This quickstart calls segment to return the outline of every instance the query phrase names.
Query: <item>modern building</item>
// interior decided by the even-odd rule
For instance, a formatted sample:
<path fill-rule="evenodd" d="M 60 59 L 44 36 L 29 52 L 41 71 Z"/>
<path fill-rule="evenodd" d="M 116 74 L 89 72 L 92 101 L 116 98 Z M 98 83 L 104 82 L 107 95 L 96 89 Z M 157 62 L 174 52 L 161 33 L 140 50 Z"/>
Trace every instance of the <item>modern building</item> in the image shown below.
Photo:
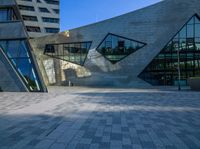
<path fill-rule="evenodd" d="M 74 85 L 89 86 L 103 86 L 126 87 L 139 87 L 164 86 L 175 86 L 179 83 L 182 85 L 187 85 L 187 78 L 200 76 L 200 8 L 200 0 L 163 0 L 163 1 L 145 8 L 141 9 L 110 19 L 64 32 L 51 36 L 44 37 L 31 40 L 32 45 L 42 74 L 45 79 L 46 84 L 68 85 L 71 81 Z M 179 79 L 179 72 L 180 67 L 180 82 Z"/>
<path fill-rule="evenodd" d="M 34 57 L 34 53 L 33 52 L 30 44 L 28 40 L 28 36 L 23 23 L 20 13 L 16 4 L 15 0 L 1 0 L 0 3 L 0 91 L 17 91 L 43 92 L 47 91 L 47 90 L 40 74 L 37 63 Z"/>
<path fill-rule="evenodd" d="M 26 27 L 29 37 L 33 38 L 48 35 L 55 33 L 58 33 L 60 29 L 60 11 L 59 7 L 60 3 L 59 0 L 16 0 Z"/>
<path fill-rule="evenodd" d="M 1 47 L 0 60 L 0 74 L 7 74 L 0 78 L 0 86 L 2 90 L 7 90 L 15 86 L 15 91 L 45 91 L 45 85 L 68 85 L 72 83 L 76 86 L 137 87 L 168 86 L 187 85 L 187 79 L 191 77 L 200 77 L 200 71 L 200 0 L 164 0 L 159 3 L 113 18 L 103 21 L 67 31 L 47 36 L 31 39 L 29 45 L 28 37 L 18 9 L 13 0 L 1 0 L 0 23 L 0 43 Z"/>

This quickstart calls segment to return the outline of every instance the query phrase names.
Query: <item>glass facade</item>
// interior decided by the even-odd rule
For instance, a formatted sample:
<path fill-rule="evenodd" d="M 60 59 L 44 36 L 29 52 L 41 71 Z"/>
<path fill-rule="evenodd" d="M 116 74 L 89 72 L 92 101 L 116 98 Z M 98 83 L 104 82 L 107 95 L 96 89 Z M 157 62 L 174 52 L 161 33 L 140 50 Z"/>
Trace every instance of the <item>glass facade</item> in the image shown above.
<path fill-rule="evenodd" d="M 114 64 L 123 59 L 137 50 L 145 46 L 145 43 L 144 43 L 130 39 L 116 35 L 109 33 L 101 43 L 96 50 L 100 53 L 107 59 L 112 63 Z"/>
<path fill-rule="evenodd" d="M 39 78 L 37 77 L 35 68 L 29 53 L 28 50 L 30 50 L 28 45 L 26 41 L 24 40 L 2 40 L 1 42 L 0 40 L 0 44 L 2 48 L 5 52 L 15 68 L 22 78 L 25 84 L 26 84 L 30 91 L 42 91 L 39 81 Z"/>
<path fill-rule="evenodd" d="M 16 16 L 13 10 L 14 9 L 8 8 L 0 8 L 0 22 L 8 21 L 17 20 Z"/>
<path fill-rule="evenodd" d="M 139 76 L 139 77 L 153 85 L 168 85 L 173 86 L 178 85 L 178 67 L 179 65 L 180 66 L 181 78 L 181 85 L 187 85 L 187 79 L 191 77 L 193 77 L 200 76 L 200 19 L 195 14 L 184 26 L 175 36 L 164 48 L 153 60 L 148 66 Z M 178 61 L 178 56 L 180 61 L 180 65 L 179 64 Z"/>
<path fill-rule="evenodd" d="M 3 50 L 11 63 L 15 69 L 18 75 L 26 86 L 29 91 L 40 92 L 46 91 L 46 90 L 43 86 L 38 73 L 35 66 L 31 51 L 31 48 L 29 44 L 27 39 L 23 37 L 23 39 L 22 40 L 20 36 L 19 38 L 21 39 L 6 39 L 7 38 L 5 35 L 5 39 L 2 39 L 0 41 L 0 46 L 1 50 Z M 15 23 L 16 20 L 21 21 L 19 17 L 16 14 L 17 10 L 12 7 L 9 7 L 5 8 L 0 8 L 0 23 L 3 22 L 3 23 L 8 21 L 10 23 Z M 2 30 L 4 29 L 3 27 Z"/>
<path fill-rule="evenodd" d="M 80 65 L 84 65 L 84 63 L 87 57 L 88 52 L 91 46 L 92 42 L 80 42 L 78 43 L 70 43 L 54 44 L 46 45 L 45 52 L 44 50 L 44 54 L 52 57 L 55 58 L 63 60 Z"/>

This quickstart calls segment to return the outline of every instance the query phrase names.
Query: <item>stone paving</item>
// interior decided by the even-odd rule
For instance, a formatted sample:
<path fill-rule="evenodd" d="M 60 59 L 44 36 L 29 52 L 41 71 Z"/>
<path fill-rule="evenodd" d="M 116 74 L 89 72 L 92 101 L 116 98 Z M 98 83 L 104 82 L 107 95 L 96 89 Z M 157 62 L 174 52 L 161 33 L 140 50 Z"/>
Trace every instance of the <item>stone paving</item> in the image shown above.
<path fill-rule="evenodd" d="M 150 89 L 146 90 L 140 89 L 123 89 L 81 88 L 75 87 L 69 88 L 55 87 L 50 89 L 50 93 L 0 93 L 0 149 L 111 149 L 196 149 L 200 149 L 200 93 L 187 91 L 160 90 Z"/>

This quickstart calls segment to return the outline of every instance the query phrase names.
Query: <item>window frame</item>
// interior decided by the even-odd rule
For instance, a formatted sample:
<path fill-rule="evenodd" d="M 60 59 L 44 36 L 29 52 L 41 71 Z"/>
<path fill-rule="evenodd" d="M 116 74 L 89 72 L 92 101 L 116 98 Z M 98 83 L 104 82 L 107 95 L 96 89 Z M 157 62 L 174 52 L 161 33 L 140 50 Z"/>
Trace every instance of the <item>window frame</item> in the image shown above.
<path fill-rule="evenodd" d="M 91 48 L 93 42 L 91 41 L 83 41 L 81 42 L 72 42 L 62 43 L 48 44 L 45 45 L 45 49 L 43 53 L 43 54 L 53 58 L 69 62 L 70 63 L 76 64 L 77 65 L 84 66 L 85 62 L 87 59 L 87 58 L 89 51 Z M 63 58 L 57 57 L 59 55 L 54 56 L 54 55 L 45 54 L 49 52 L 46 52 L 46 46 L 53 46 L 58 45 L 56 46 L 61 45 L 63 46 L 67 44 L 69 45 L 72 44 L 82 44 L 86 43 L 90 44 L 88 49 L 87 50 L 86 56 L 82 64 L 70 61 Z M 56 50 L 54 49 L 55 54 L 56 52 Z M 61 55 L 61 56 L 65 56 L 63 55 L 65 54 Z"/>
<path fill-rule="evenodd" d="M 200 16 L 196 13 L 190 17 L 181 27 L 169 40 L 165 45 L 162 49 L 161 47 L 161 49 L 156 56 L 155 55 L 152 59 L 142 71 L 137 76 L 138 78 L 152 85 L 152 86 L 156 86 L 154 85 L 148 81 L 143 78 L 142 79 L 142 74 L 146 71 L 144 70 L 148 70 L 148 67 L 149 69 L 151 65 L 157 57 L 161 54 L 162 50 L 164 50 L 170 43 L 174 41 L 174 38 L 175 40 L 177 35 L 179 40 L 180 39 L 182 38 L 180 37 L 179 36 L 179 35 L 184 28 L 186 28 L 186 35 L 185 35 L 187 38 L 187 27 L 189 22 L 195 17 L 199 19 L 200 21 Z M 181 52 L 179 48 L 180 54 L 180 55 L 186 53 L 188 52 L 183 51 Z M 186 46 L 188 46 L 187 43 L 186 41 Z M 193 38 L 195 35 L 195 33 L 192 34 L 194 34 Z M 170 86 L 168 85 L 163 85 L 166 86 Z M 194 21 L 194 25 L 195 27 L 195 23 Z M 195 32 L 195 30 L 192 31 Z M 160 71 L 158 70 L 157 70 L 158 72 Z M 166 72 L 165 69 L 164 72 Z M 176 69 L 175 72 L 176 74 Z M 163 60 L 165 60 L 164 58 Z M 150 72 L 149 70 L 148 72 Z M 158 79 L 157 81 L 159 81 Z M 162 86 L 161 84 L 160 86 Z M 173 86 L 172 84 L 171 86 Z M 187 70 L 186 71 L 187 73 Z"/>
<path fill-rule="evenodd" d="M 107 34 L 100 43 L 100 45 L 99 43 L 96 49 L 97 52 L 101 54 L 104 58 L 114 65 L 115 64 L 123 60 L 129 56 L 130 55 L 134 53 L 138 50 L 143 48 L 148 44 L 137 40 L 136 40 L 126 37 L 112 33 L 108 32 L 110 33 L 107 33 Z M 142 44 L 144 45 L 138 49 L 134 52 L 130 53 L 124 57 L 119 60 L 115 62 L 110 61 L 107 57 L 97 50 L 99 49 L 99 48 L 103 43 L 109 35 L 113 36 L 127 40 L 135 42 Z"/>
<path fill-rule="evenodd" d="M 14 39 L 1 39 L 0 41 L 7 41 L 5 42 L 14 41 L 18 41 L 22 42 L 23 41 L 26 45 L 27 50 L 25 51 L 27 52 L 29 57 L 22 57 L 16 58 L 18 57 L 11 58 L 8 56 L 7 51 L 4 51 L 8 49 L 4 49 L 0 44 L 1 49 L 3 50 L 10 62 L 11 62 L 12 66 L 15 70 L 19 76 L 21 80 L 22 80 L 29 92 L 44 92 L 43 86 L 41 81 L 40 74 L 37 73 L 39 73 L 37 67 L 36 69 L 35 61 L 33 57 L 31 52 L 32 50 L 30 44 L 29 46 L 29 42 L 27 38 L 18 38 Z M 31 66 L 34 71 L 36 77 L 40 90 L 32 90 L 29 88 L 31 88 L 25 77 L 20 73 L 16 65 L 14 64 L 13 59 L 17 59 L 15 58 L 20 59 L 30 59 L 31 63 Z"/>

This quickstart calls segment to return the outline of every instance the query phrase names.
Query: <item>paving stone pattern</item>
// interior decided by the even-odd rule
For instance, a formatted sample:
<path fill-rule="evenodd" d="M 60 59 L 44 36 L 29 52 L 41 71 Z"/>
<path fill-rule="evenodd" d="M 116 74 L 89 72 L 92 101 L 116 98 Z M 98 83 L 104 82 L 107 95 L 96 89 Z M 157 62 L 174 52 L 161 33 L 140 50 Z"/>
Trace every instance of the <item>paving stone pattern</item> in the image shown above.
<path fill-rule="evenodd" d="M 188 91 L 163 90 L 147 89 L 149 90 L 137 89 L 115 89 L 81 88 L 75 87 L 69 88 L 55 87 L 50 89 L 50 93 L 0 93 L 0 149 L 111 149 L 196 149 L 200 149 L 200 93 Z"/>

